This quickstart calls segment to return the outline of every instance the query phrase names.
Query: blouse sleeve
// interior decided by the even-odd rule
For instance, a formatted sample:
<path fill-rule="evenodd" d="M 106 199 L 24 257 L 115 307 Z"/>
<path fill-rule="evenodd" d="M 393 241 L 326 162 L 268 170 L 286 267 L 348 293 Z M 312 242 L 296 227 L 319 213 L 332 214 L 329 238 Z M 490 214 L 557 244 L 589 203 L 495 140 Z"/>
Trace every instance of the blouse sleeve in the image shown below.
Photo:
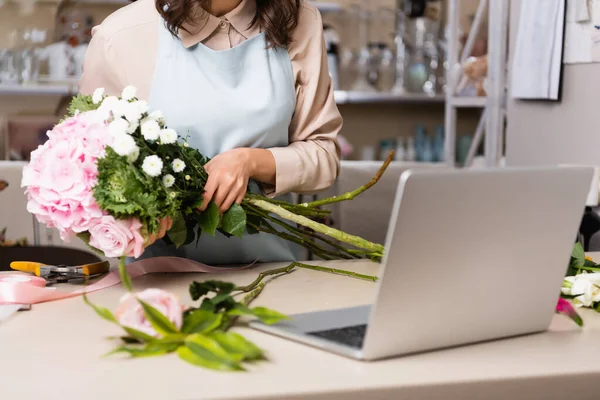
<path fill-rule="evenodd" d="M 289 52 L 295 77 L 297 102 L 289 133 L 290 146 L 270 149 L 276 161 L 276 182 L 274 188 L 265 188 L 266 193 L 273 196 L 290 192 L 303 193 L 320 191 L 329 188 L 335 181 L 339 173 L 339 162 L 340 152 L 336 137 L 342 126 L 342 118 L 334 100 L 332 79 L 329 74 L 321 15 L 314 7 L 302 1 L 299 24 L 295 32 Z"/>
<path fill-rule="evenodd" d="M 84 60 L 82 77 L 79 82 L 79 92 L 87 95 L 92 94 L 95 89 L 100 88 L 104 88 L 107 95 L 119 95 L 125 86 L 126 78 L 123 68 L 119 67 L 117 51 L 112 45 L 106 32 L 105 32 L 102 26 L 95 28 Z"/>

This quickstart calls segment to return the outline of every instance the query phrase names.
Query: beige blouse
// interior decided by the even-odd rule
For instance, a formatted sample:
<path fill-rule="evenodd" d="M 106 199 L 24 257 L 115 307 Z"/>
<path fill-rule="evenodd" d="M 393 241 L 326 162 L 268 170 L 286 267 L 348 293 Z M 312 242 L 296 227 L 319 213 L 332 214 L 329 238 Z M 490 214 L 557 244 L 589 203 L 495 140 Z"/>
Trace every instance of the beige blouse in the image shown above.
<path fill-rule="evenodd" d="M 332 83 L 328 70 L 321 15 L 313 6 L 303 0 L 298 27 L 293 34 L 293 41 L 288 50 L 296 82 L 297 105 L 289 130 L 290 146 L 270 149 L 276 161 L 276 185 L 269 195 L 277 195 L 290 192 L 309 193 L 325 189 L 333 184 L 339 172 L 339 148 L 336 138 L 342 126 L 342 119 L 334 100 Z M 158 51 L 158 20 L 160 16 L 156 10 L 154 0 L 140 0 L 117 11 L 93 30 L 93 37 L 87 53 L 79 86 L 80 93 L 89 94 L 101 86 L 110 95 L 119 95 L 125 86 L 134 85 L 138 90 L 138 97 L 148 100 L 150 93 Z M 199 24 L 184 27 L 190 32 L 181 31 L 180 36 L 182 45 L 188 48 L 200 42 L 215 50 L 229 49 L 260 33 L 260 27 L 248 28 L 256 12 L 256 0 L 243 0 L 237 8 L 220 18 L 210 15 Z"/>

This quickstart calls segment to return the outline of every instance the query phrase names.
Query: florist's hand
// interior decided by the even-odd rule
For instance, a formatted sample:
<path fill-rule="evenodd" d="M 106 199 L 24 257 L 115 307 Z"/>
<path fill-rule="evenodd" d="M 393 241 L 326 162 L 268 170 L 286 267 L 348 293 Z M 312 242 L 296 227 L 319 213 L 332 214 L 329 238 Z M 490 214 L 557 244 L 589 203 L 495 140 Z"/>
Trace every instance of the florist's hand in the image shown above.
<path fill-rule="evenodd" d="M 146 247 L 147 247 L 155 243 L 157 240 L 162 239 L 171 228 L 172 226 L 172 219 L 168 217 L 163 219 L 160 222 L 159 231 L 156 233 L 150 234 L 146 242 Z"/>
<path fill-rule="evenodd" d="M 218 155 L 205 165 L 205 169 L 209 176 L 205 187 L 204 200 L 200 208 L 201 212 L 205 210 L 210 202 L 213 201 L 218 206 L 221 213 L 225 213 L 234 203 L 240 204 L 246 194 L 248 183 L 252 173 L 252 162 L 250 149 L 238 148 L 240 149 L 234 149 Z"/>

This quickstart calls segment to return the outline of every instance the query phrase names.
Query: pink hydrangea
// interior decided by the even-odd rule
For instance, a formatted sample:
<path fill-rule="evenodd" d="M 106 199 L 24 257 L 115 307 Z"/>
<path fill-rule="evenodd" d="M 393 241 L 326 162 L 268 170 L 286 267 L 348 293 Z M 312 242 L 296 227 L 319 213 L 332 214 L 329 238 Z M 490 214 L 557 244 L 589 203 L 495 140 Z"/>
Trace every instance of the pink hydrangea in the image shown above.
<path fill-rule="evenodd" d="M 97 181 L 98 170 L 96 160 L 104 154 L 105 148 L 110 142 L 112 137 L 105 122 L 98 118 L 97 112 L 87 112 L 70 118 L 58 125 L 48 133 L 48 140 L 31 154 L 31 162 L 23 169 L 22 186 L 27 188 L 26 192 L 28 199 L 27 209 L 42 223 L 57 228 L 63 239 L 67 241 L 75 234 L 87 231 L 91 221 L 103 215 L 94 198 L 92 189 Z"/>

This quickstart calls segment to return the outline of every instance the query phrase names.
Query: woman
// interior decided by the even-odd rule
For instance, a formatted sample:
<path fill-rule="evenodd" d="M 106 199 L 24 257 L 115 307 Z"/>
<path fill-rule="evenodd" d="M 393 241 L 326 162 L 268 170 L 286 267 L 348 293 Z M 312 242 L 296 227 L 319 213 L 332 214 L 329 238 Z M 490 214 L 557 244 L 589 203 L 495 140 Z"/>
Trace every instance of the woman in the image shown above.
<path fill-rule="evenodd" d="M 213 200 L 222 212 L 242 200 L 250 180 L 251 190 L 261 190 L 268 195 L 289 198 L 289 192 L 312 192 L 328 188 L 337 178 L 339 167 L 339 149 L 336 138 L 343 122 L 334 101 L 331 81 L 328 71 L 321 16 L 314 7 L 303 0 L 139 0 L 113 14 L 95 29 L 85 62 L 80 87 L 82 93 L 89 94 L 101 86 L 108 94 L 119 95 L 126 86 L 132 85 L 138 88 L 138 97 L 149 102 L 151 109 L 162 110 L 171 128 L 188 137 L 189 144 L 213 159 L 206 167 L 209 177 L 206 188 L 204 206 Z M 212 264 L 236 264 L 254 261 L 290 261 L 297 258 L 298 251 L 280 238 L 263 234 L 228 239 L 219 234 L 215 237 L 201 236 L 199 243 L 176 249 L 159 240 L 148 248 L 143 257 L 176 256 Z"/>

